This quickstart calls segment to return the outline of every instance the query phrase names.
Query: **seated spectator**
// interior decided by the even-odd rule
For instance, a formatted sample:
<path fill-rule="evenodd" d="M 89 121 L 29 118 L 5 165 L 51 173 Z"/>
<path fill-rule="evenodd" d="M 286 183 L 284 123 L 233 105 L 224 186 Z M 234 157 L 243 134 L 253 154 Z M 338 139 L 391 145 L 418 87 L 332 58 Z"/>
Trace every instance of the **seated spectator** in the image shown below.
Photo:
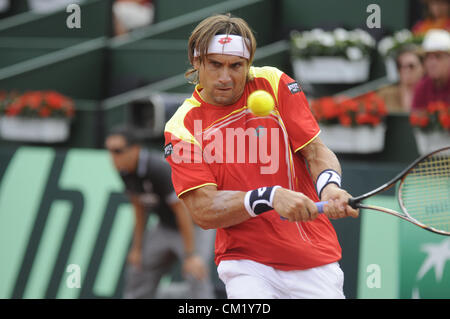
<path fill-rule="evenodd" d="M 411 109 L 415 86 L 422 78 L 424 74 L 423 60 L 418 51 L 418 48 L 414 46 L 408 46 L 399 52 L 396 58 L 396 64 L 399 76 L 399 83 L 380 89 L 378 93 L 380 97 L 384 99 L 387 109 L 389 113 L 409 112 Z"/>
<path fill-rule="evenodd" d="M 427 32 L 432 29 L 444 29 L 450 32 L 450 0 L 424 0 L 426 7 L 426 19 L 419 21 L 413 26 L 412 30 L 413 34 L 418 35 L 423 35 Z"/>
<path fill-rule="evenodd" d="M 116 0 L 113 5 L 114 22 L 115 36 L 123 35 L 134 29 L 149 25 L 153 22 L 154 16 L 154 8 L 153 4 L 151 0 Z"/>
<path fill-rule="evenodd" d="M 416 86 L 412 107 L 413 112 L 414 111 L 425 109 L 430 102 L 442 101 L 450 105 L 450 35 L 448 31 L 435 29 L 437 30 L 430 30 L 426 35 L 422 44 L 425 55 L 424 60 L 424 64 L 426 75 Z"/>

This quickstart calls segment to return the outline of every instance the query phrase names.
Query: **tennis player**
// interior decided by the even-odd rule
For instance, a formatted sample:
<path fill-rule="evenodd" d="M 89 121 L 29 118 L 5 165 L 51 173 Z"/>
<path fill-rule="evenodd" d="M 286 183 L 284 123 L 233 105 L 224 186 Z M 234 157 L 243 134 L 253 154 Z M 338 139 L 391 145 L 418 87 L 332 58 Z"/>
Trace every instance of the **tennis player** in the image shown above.
<path fill-rule="evenodd" d="M 186 77 L 196 85 L 193 95 L 184 102 L 165 126 L 165 155 L 172 168 L 172 179 L 176 193 L 187 205 L 195 222 L 204 229 L 216 228 L 215 258 L 220 279 L 225 283 L 228 298 L 343 298 L 343 273 L 338 263 L 341 257 L 341 249 L 335 232 L 328 218 L 356 217 L 359 213 L 346 204 L 350 195 L 341 187 L 341 168 L 336 156 L 319 139 L 320 128 L 310 112 L 306 98 L 299 84 L 280 70 L 272 67 L 253 67 L 252 63 L 257 44 L 251 30 L 244 20 L 230 15 L 215 15 L 204 20 L 193 30 L 188 43 L 188 57 L 193 67 L 186 72 Z M 246 103 L 248 95 L 256 90 L 266 90 L 275 99 L 275 109 L 269 116 L 257 117 L 248 110 Z M 315 204 L 319 200 L 328 201 L 324 208 L 324 214 L 319 214 Z"/>

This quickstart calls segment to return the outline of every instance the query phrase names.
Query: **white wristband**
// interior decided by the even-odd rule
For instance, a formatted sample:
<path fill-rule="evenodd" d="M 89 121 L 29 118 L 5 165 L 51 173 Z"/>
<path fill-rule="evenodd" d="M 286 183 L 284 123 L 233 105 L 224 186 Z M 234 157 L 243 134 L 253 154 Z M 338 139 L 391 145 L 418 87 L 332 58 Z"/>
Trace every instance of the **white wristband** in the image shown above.
<path fill-rule="evenodd" d="M 322 191 L 327 185 L 331 183 L 335 184 L 340 187 L 341 187 L 341 177 L 336 171 L 329 169 L 322 171 L 319 175 L 316 182 L 316 187 L 317 193 L 320 200 Z"/>

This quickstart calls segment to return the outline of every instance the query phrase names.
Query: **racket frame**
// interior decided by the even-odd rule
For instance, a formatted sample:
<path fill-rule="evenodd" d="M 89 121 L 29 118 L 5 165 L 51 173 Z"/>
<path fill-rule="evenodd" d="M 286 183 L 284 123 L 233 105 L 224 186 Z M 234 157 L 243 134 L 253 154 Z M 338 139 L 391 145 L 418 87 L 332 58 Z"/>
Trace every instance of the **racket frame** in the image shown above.
<path fill-rule="evenodd" d="M 405 208 L 401 199 L 401 191 L 402 185 L 405 179 L 409 172 L 417 166 L 417 164 L 424 160 L 426 158 L 445 149 L 450 150 L 450 146 L 438 149 L 427 154 L 423 155 L 418 158 L 393 178 L 389 181 L 377 188 L 360 196 L 349 199 L 348 203 L 352 208 L 357 209 L 369 209 L 386 213 L 394 216 L 399 217 L 416 225 L 422 228 L 427 230 L 438 234 L 450 236 L 450 232 L 442 231 L 426 225 L 418 221 L 410 216 Z M 394 210 L 379 206 L 362 204 L 361 202 L 366 199 L 381 192 L 385 191 L 393 187 L 400 180 L 399 190 L 397 193 L 397 198 L 398 202 L 403 214 L 398 212 Z"/>

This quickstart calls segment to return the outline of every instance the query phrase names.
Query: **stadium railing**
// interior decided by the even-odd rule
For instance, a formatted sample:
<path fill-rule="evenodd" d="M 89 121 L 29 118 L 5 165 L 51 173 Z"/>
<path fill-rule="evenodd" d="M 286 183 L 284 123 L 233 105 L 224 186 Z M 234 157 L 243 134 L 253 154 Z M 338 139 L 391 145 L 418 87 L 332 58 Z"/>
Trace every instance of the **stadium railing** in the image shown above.
<path fill-rule="evenodd" d="M 70 14 L 66 12 L 65 8 L 50 13 L 38 14 L 32 11 L 28 11 L 15 15 L 0 20 L 0 37 L 23 37 L 27 38 L 31 37 L 68 38 L 94 38 L 111 35 L 112 27 L 111 0 L 91 0 L 80 3 L 81 21 L 81 28 L 68 28 L 66 21 Z"/>

